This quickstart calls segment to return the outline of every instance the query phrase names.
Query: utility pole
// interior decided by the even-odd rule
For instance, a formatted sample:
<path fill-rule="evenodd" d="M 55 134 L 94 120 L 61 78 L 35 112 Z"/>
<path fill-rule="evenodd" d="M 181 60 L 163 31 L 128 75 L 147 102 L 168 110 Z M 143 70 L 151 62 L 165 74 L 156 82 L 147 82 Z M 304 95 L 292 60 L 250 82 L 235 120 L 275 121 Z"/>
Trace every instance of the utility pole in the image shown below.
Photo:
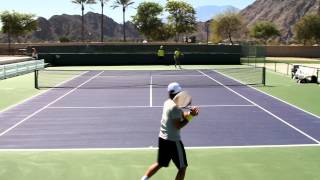
<path fill-rule="evenodd" d="M 8 23 L 8 54 L 11 55 L 12 55 L 11 52 L 11 40 L 12 26 L 12 21 L 13 23 L 12 19 L 13 19 L 10 14 L 10 17 L 7 19 L 9 19 L 7 23 Z"/>
<path fill-rule="evenodd" d="M 209 35 L 210 31 L 209 33 L 210 27 L 210 25 L 212 20 L 211 19 L 205 22 L 206 30 L 206 34 L 207 46 L 209 43 Z"/>
<path fill-rule="evenodd" d="M 100 41 L 103 42 L 104 40 L 104 36 L 103 32 L 104 34 L 103 30 L 105 29 L 103 29 L 104 19 L 103 20 L 104 17 L 103 12 L 104 14 L 103 10 L 104 12 L 104 2 L 105 1 L 101 0 L 101 37 Z"/>

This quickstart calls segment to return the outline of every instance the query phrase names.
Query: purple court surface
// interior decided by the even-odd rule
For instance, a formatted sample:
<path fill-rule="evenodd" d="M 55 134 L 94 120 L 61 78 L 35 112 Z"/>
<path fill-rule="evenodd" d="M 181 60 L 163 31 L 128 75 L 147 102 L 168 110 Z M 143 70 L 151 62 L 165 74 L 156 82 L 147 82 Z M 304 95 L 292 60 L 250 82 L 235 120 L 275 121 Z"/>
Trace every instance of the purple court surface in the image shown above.
<path fill-rule="evenodd" d="M 161 71 L 89 71 L 66 82 L 60 87 L 49 89 L 45 92 L 18 105 L 0 113 L 0 149 L 60 149 L 83 148 L 138 148 L 157 147 L 157 142 L 163 103 L 167 97 L 166 84 L 175 81 L 181 83 L 182 87 L 193 96 L 193 105 L 198 105 L 201 109 L 200 115 L 197 117 L 182 130 L 182 138 L 186 147 L 251 146 L 296 145 L 320 145 L 320 118 L 258 91 L 251 87 L 240 84 L 234 80 L 215 71 L 205 70 L 188 71 L 182 70 L 165 74 Z"/>

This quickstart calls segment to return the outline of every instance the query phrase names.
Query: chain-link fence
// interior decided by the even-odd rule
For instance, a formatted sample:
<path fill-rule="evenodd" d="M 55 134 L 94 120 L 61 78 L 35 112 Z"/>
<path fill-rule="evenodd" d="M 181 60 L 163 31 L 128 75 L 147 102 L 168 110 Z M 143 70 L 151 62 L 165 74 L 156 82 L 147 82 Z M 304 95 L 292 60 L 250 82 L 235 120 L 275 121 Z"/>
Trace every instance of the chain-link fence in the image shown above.
<path fill-rule="evenodd" d="M 242 44 L 241 59 L 241 63 L 245 65 L 256 67 L 265 67 L 267 70 L 272 71 L 283 74 L 288 76 L 293 77 L 294 73 L 295 67 L 299 66 L 300 67 L 307 71 L 309 76 L 313 76 L 317 77 L 317 82 L 320 83 L 320 62 L 319 64 L 315 64 L 307 63 L 309 64 L 299 62 L 299 63 L 275 61 L 268 60 L 266 56 L 266 46 L 262 45 L 259 45 L 247 43 L 246 44 Z"/>

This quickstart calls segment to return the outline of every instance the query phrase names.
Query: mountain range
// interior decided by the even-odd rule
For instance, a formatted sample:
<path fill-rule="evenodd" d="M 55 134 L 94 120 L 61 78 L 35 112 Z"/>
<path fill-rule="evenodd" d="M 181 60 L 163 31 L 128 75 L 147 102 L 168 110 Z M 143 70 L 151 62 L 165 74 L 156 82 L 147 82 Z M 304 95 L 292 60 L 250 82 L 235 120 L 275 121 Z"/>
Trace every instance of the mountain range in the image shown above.
<path fill-rule="evenodd" d="M 34 33 L 31 38 L 37 41 L 50 41 L 59 40 L 59 38 L 63 37 L 74 40 L 81 40 L 81 15 L 70 15 L 64 14 L 62 15 L 57 15 L 53 16 L 48 20 L 42 17 L 38 18 L 38 25 L 40 29 Z M 98 41 L 100 37 L 101 31 L 101 15 L 96 13 L 90 12 L 84 15 L 85 27 L 85 39 L 91 41 Z M 119 24 L 112 19 L 104 15 L 104 26 L 103 30 L 104 34 L 106 40 L 110 41 L 115 40 L 120 40 L 123 36 L 123 25 Z M 126 33 L 128 39 L 140 39 L 143 38 L 131 22 L 126 22 Z"/>
<path fill-rule="evenodd" d="M 256 0 L 255 2 L 239 12 L 243 17 L 245 25 L 249 28 L 255 23 L 262 20 L 274 22 L 279 28 L 282 35 L 281 40 L 290 40 L 293 36 L 293 27 L 299 20 L 299 19 L 307 14 L 316 13 L 319 9 L 319 0 Z M 38 18 L 39 30 L 30 35 L 27 39 L 40 42 L 47 41 L 58 41 L 60 37 L 65 37 L 74 41 L 81 40 L 81 15 L 70 15 L 64 14 L 62 15 L 55 15 L 48 19 L 40 17 Z M 197 19 L 199 20 L 197 30 L 193 35 L 200 41 L 205 41 L 207 30 L 205 22 L 218 14 L 227 10 L 238 11 L 238 10 L 231 6 L 203 6 L 195 9 L 197 13 Z M 84 16 L 85 22 L 85 39 L 89 41 L 100 41 L 100 36 L 101 26 L 100 21 L 101 15 L 97 13 L 89 12 Z M 122 39 L 123 25 L 116 22 L 112 19 L 106 16 L 103 16 L 105 24 L 103 29 L 106 41 L 118 41 Z M 137 30 L 132 23 L 128 21 L 126 24 L 126 29 L 127 39 L 133 41 L 142 41 L 143 37 Z M 0 42 L 6 42 L 7 40 L 3 34 L 0 34 Z"/>
<path fill-rule="evenodd" d="M 81 15 L 73 15 L 63 14 L 61 15 L 54 15 L 48 19 L 41 17 L 37 19 L 39 28 L 36 32 L 24 39 L 26 39 L 37 42 L 43 42 L 58 41 L 62 37 L 67 38 L 73 41 L 77 41 L 81 40 Z M 200 21 L 207 21 L 217 14 L 227 10 L 238 10 L 231 6 L 202 6 L 195 9 L 197 13 L 198 25 L 197 32 L 194 33 L 198 40 L 206 40 L 206 35 L 205 24 Z M 85 23 L 85 39 L 89 41 L 99 41 L 101 32 L 101 15 L 97 13 L 89 12 L 84 15 Z M 116 22 L 112 19 L 104 15 L 104 35 L 105 41 L 120 41 L 123 37 L 123 25 Z M 137 30 L 132 23 L 128 21 L 126 24 L 126 35 L 128 40 L 138 41 L 142 41 L 143 37 Z M 6 42 L 7 40 L 3 34 L 0 34 L 0 42 Z"/>
<path fill-rule="evenodd" d="M 293 28 L 296 23 L 300 20 L 300 18 L 308 14 L 316 13 L 319 9 L 319 4 L 320 4 L 318 0 L 256 0 L 255 2 L 246 8 L 239 13 L 244 17 L 245 23 L 248 27 L 252 26 L 255 22 L 263 20 L 272 22 L 276 24 L 281 32 L 283 40 L 290 40 L 293 36 Z"/>

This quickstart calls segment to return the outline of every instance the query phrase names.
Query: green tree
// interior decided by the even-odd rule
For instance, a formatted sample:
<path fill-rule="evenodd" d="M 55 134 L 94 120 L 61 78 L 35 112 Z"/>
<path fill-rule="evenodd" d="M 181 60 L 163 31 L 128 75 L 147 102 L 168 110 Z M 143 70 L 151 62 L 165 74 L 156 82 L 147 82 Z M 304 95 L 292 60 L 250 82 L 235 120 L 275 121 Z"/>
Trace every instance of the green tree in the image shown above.
<path fill-rule="evenodd" d="M 239 35 L 243 28 L 242 26 L 243 26 L 242 18 L 238 13 L 232 12 L 225 12 L 214 17 L 212 22 L 211 24 L 213 36 L 214 37 L 221 40 L 224 39 L 229 39 L 230 43 L 233 45 L 234 43 L 232 39 L 234 36 Z"/>
<path fill-rule="evenodd" d="M 172 0 L 168 1 L 165 8 L 167 12 L 168 11 L 170 15 L 168 17 L 169 23 L 173 24 L 174 29 L 175 29 L 176 36 L 176 40 L 177 42 L 179 38 L 182 33 L 191 33 L 195 31 L 197 26 L 196 19 L 195 15 L 196 13 L 195 9 L 189 4 L 185 2 L 181 1 Z"/>
<path fill-rule="evenodd" d="M 87 4 L 94 4 L 97 2 L 94 0 L 72 0 L 72 4 L 73 3 L 77 4 L 81 6 L 81 13 L 82 11 L 81 18 L 81 24 L 82 22 L 81 29 L 81 40 L 84 41 L 84 10 L 85 10 L 84 6 Z"/>
<path fill-rule="evenodd" d="M 1 31 L 7 34 L 8 38 L 8 42 L 9 54 L 11 51 L 11 45 L 12 37 L 15 38 L 25 35 L 31 32 L 36 30 L 38 25 L 34 14 L 28 14 L 13 12 L 5 11 L 0 14 L 0 18 L 2 23 L 2 27 Z"/>
<path fill-rule="evenodd" d="M 304 46 L 307 42 L 317 41 L 315 42 L 320 43 L 320 16 L 318 15 L 308 15 L 301 18 L 294 27 L 295 36 L 298 41 L 303 42 Z"/>
<path fill-rule="evenodd" d="M 163 29 L 164 24 L 162 22 L 160 17 L 159 17 L 162 13 L 163 12 L 163 8 L 160 4 L 152 2 L 144 2 L 140 4 L 139 5 L 137 9 L 137 13 L 133 18 L 133 23 L 140 32 L 146 36 L 148 40 L 152 39 L 156 41 L 159 37 L 158 33 L 159 34 Z"/>
<path fill-rule="evenodd" d="M 104 25 L 104 8 L 105 4 L 110 0 L 98 0 L 100 1 L 101 11 L 101 39 L 100 37 L 101 41 L 102 43 L 104 40 L 104 31 L 103 33 Z"/>
<path fill-rule="evenodd" d="M 113 9 L 120 7 L 122 7 L 123 17 L 123 39 L 125 43 L 126 41 L 126 30 L 125 17 L 125 13 L 127 8 L 134 3 L 135 2 L 133 2 L 130 0 L 116 0 L 114 3 L 113 7 L 112 5 Z"/>
<path fill-rule="evenodd" d="M 263 40 L 266 45 L 267 43 L 267 41 L 271 38 L 275 37 L 276 36 L 280 36 L 280 32 L 274 23 L 266 21 L 259 21 L 251 28 L 250 32 L 250 36 L 255 38 L 257 39 L 261 39 Z"/>
<path fill-rule="evenodd" d="M 157 30 L 154 36 L 155 36 L 154 38 L 155 40 L 159 40 L 164 41 L 174 37 L 175 35 L 175 28 L 170 24 L 163 24 L 161 27 L 157 28 Z"/>
<path fill-rule="evenodd" d="M 312 36 L 307 28 L 307 27 L 304 21 L 299 21 L 299 22 L 295 24 L 294 29 L 295 37 L 299 42 L 303 42 L 304 45 L 306 45 L 307 41 L 311 40 L 312 38 Z"/>
<path fill-rule="evenodd" d="M 64 36 L 59 38 L 59 42 L 62 43 L 70 42 L 70 39 L 68 37 Z"/>

